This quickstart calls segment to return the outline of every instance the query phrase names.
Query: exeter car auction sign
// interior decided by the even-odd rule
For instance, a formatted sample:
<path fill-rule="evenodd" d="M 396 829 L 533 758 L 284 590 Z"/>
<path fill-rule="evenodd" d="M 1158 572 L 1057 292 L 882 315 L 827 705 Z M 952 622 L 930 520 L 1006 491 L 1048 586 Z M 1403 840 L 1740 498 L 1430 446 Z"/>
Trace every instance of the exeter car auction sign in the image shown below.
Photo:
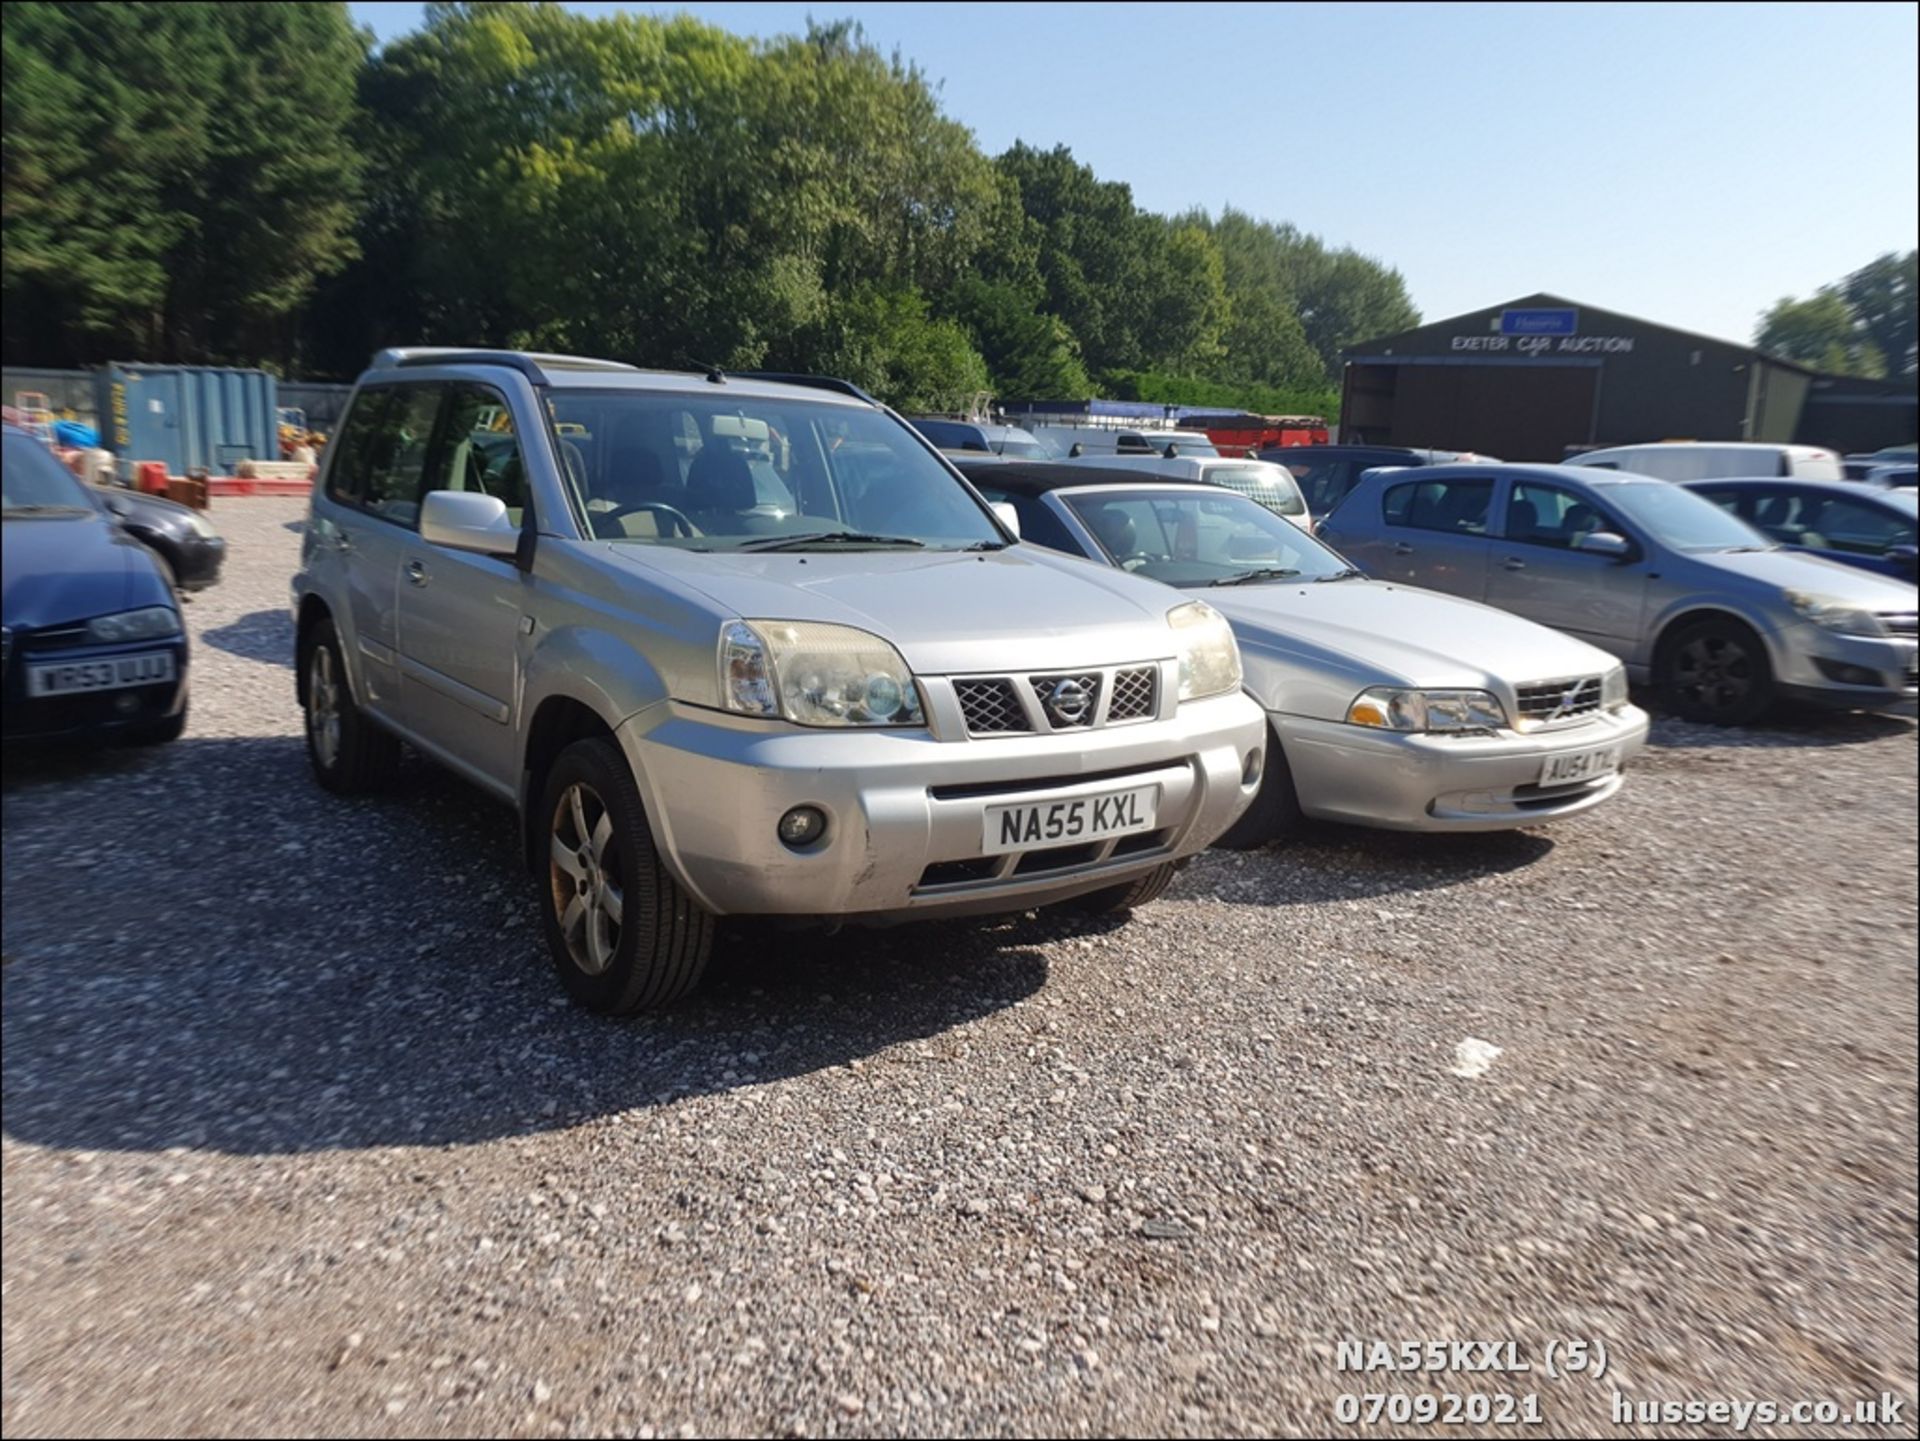
<path fill-rule="evenodd" d="M 1578 334 L 1578 311 L 1572 308 L 1507 308 L 1494 317 L 1491 329 L 1497 333 L 1482 335 L 1457 335 L 1450 338 L 1450 349 L 1457 352 L 1515 352 L 1531 356 L 1561 354 L 1632 353 L 1635 339 L 1624 336 L 1583 336 Z"/>

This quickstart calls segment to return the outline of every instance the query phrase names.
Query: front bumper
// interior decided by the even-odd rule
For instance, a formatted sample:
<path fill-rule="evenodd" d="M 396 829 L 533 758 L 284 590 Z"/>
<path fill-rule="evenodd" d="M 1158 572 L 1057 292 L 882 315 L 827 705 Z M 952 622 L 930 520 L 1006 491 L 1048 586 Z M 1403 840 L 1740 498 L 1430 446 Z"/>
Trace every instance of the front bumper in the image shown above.
<path fill-rule="evenodd" d="M 1880 638 L 1841 635 L 1809 622 L 1789 627 L 1774 636 L 1775 681 L 1783 694 L 1795 700 L 1835 708 L 1879 709 L 1914 701 L 1920 694 L 1920 641 L 1911 635 Z"/>
<path fill-rule="evenodd" d="M 635 715 L 616 732 L 640 785 L 659 850 L 681 885 L 717 914 L 847 917 L 872 922 L 927 916 L 1006 913 L 1044 905 L 1127 880 L 1204 848 L 1237 818 L 1258 787 L 1244 776 L 1265 745 L 1265 716 L 1256 703 L 1238 693 L 1180 705 L 1173 719 L 1072 734 L 1033 735 L 943 743 L 915 731 L 806 731 L 668 702 Z M 1161 787 L 1154 831 L 1088 846 L 1053 846 L 997 857 L 982 853 L 988 806 L 1069 799 L 1146 785 Z M 778 840 L 775 825 L 788 808 L 813 805 L 828 814 L 828 832 L 816 845 L 797 851 Z"/>
<path fill-rule="evenodd" d="M 1399 733 L 1289 715 L 1273 715 L 1273 724 L 1291 768 L 1301 808 L 1309 817 L 1407 831 L 1491 831 L 1532 825 L 1580 813 L 1604 802 L 1619 790 L 1627 763 L 1644 748 L 1648 732 L 1647 713 L 1632 705 L 1581 724 L 1544 732 L 1462 736 Z M 1618 747 L 1621 769 L 1595 780 L 1545 790 L 1538 784 L 1547 758 L 1602 747 Z"/>
<path fill-rule="evenodd" d="M 8 743 L 62 740 L 92 735 L 105 736 L 152 727 L 178 714 L 188 702 L 188 647 L 183 636 L 165 640 L 64 648 L 44 651 L 17 648 L 6 658 L 3 688 L 4 709 L 0 719 L 0 733 Z M 176 678 L 169 682 L 107 690 L 35 697 L 27 694 L 27 665 L 93 661 L 163 650 L 173 652 Z"/>

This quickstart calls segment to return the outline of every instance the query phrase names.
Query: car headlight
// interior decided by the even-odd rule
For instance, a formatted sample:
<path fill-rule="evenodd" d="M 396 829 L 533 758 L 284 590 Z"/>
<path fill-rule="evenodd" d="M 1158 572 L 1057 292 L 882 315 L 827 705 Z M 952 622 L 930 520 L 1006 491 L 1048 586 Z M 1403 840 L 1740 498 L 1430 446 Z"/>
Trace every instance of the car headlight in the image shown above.
<path fill-rule="evenodd" d="M 1218 611 L 1202 602 L 1189 602 L 1169 610 L 1166 620 L 1175 633 L 1179 666 L 1178 700 L 1185 701 L 1238 690 L 1243 677 L 1240 653 L 1229 622 Z"/>
<path fill-rule="evenodd" d="M 1793 610 L 1803 618 L 1835 633 L 1870 638 L 1883 638 L 1890 634 L 1878 615 L 1835 598 L 1797 591 L 1788 591 L 1785 598 Z"/>
<path fill-rule="evenodd" d="M 924 715 L 913 675 L 896 649 L 884 639 L 856 628 L 824 623 L 761 620 L 732 622 L 723 628 L 720 646 L 720 687 L 725 708 L 750 715 L 777 716 L 808 726 L 925 725 Z"/>
<path fill-rule="evenodd" d="M 1603 708 L 1610 711 L 1617 711 L 1626 707 L 1630 700 L 1629 682 L 1624 666 L 1616 666 L 1603 675 L 1601 703 Z"/>
<path fill-rule="evenodd" d="M 187 517 L 188 523 L 195 533 L 204 539 L 217 539 L 219 534 L 217 530 L 201 512 L 190 510 Z"/>
<path fill-rule="evenodd" d="M 170 606 L 154 606 L 94 618 L 87 625 L 88 638 L 93 641 L 109 643 L 147 639 L 178 634 L 181 628 L 178 615 Z"/>
<path fill-rule="evenodd" d="M 1500 700 L 1488 692 L 1476 690 L 1422 690 L 1375 687 L 1362 692 L 1351 704 L 1345 720 L 1356 725 L 1406 732 L 1485 732 L 1508 728 L 1508 718 Z"/>

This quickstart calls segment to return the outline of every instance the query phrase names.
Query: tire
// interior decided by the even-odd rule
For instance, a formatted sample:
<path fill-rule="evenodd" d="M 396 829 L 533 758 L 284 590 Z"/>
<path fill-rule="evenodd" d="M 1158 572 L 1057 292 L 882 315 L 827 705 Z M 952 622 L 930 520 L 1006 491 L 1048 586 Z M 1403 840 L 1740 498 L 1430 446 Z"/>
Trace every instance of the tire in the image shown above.
<path fill-rule="evenodd" d="M 594 737 L 572 743 L 549 770 L 536 817 L 544 863 L 541 907 L 550 954 L 563 986 L 577 1004 L 601 1014 L 625 1015 L 677 1001 L 697 985 L 711 952 L 715 922 L 674 879 L 656 850 L 637 784 L 622 752 L 611 739 Z"/>
<path fill-rule="evenodd" d="M 337 794 L 359 794 L 379 789 L 389 782 L 398 766 L 400 741 L 367 717 L 354 702 L 335 626 L 329 618 L 317 622 L 305 654 L 304 725 L 308 755 L 316 778 L 322 787 Z"/>
<path fill-rule="evenodd" d="M 1278 737 L 1269 729 L 1264 772 L 1259 790 L 1245 812 L 1213 843 L 1215 847 L 1231 850 L 1250 850 L 1272 843 L 1290 841 L 1300 830 L 1304 819 L 1289 765 Z"/>
<path fill-rule="evenodd" d="M 1661 653 L 1657 683 L 1668 708 L 1685 720 L 1724 726 L 1740 726 L 1754 721 L 1769 709 L 1774 699 L 1774 682 L 1765 646 L 1751 628 L 1729 617 L 1711 617 L 1688 624 L 1665 640 Z"/>
<path fill-rule="evenodd" d="M 188 720 L 188 709 L 184 705 L 178 714 L 167 719 L 131 730 L 126 733 L 126 743 L 141 746 L 169 743 L 178 740 L 185 731 Z"/>
<path fill-rule="evenodd" d="M 1178 866 L 1173 862 L 1167 862 L 1136 879 L 1089 893 L 1066 902 L 1069 906 L 1084 913 L 1096 915 L 1112 915 L 1123 914 L 1153 901 L 1165 892 L 1177 872 Z"/>

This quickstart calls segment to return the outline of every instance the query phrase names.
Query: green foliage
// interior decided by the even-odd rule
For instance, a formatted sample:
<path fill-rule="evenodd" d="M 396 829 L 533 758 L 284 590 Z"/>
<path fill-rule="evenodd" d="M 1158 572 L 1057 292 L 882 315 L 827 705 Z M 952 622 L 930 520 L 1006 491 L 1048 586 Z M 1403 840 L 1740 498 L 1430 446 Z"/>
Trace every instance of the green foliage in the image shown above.
<path fill-rule="evenodd" d="M 1879 352 L 1883 374 L 1910 375 L 1916 374 L 1916 313 L 1920 306 L 1920 252 L 1910 251 L 1903 255 L 1886 253 L 1847 277 L 1841 287 L 1856 324 L 1868 343 Z"/>
<path fill-rule="evenodd" d="M 197 3 L 9 4 L 5 40 L 5 332 L 8 357 L 44 361 L 123 355 L 255 362 L 350 376 L 381 345 L 430 342 L 575 350 L 663 366 L 762 366 L 839 372 L 900 405 L 948 409 L 987 389 L 1006 399 L 1089 397 L 1093 375 L 1205 402 L 1320 411 L 1341 344 L 1414 323 L 1399 276 L 1370 260 L 1242 215 L 1163 217 L 1140 210 L 1126 184 L 1100 180 L 1066 150 L 1016 146 L 990 161 L 915 66 L 876 51 L 853 24 L 811 25 L 805 35 L 756 43 L 682 15 L 581 15 L 554 3 L 430 3 L 422 28 L 372 55 L 340 4 Z"/>
<path fill-rule="evenodd" d="M 292 6 L 236 0 L 231 3 L 8 4 L 4 38 L 4 273 L 7 352 L 81 361 L 129 351 L 165 359 L 241 358 L 261 355 L 307 298 L 316 280 L 350 260 L 360 208 L 358 157 L 347 139 L 366 42 L 337 3 Z"/>
<path fill-rule="evenodd" d="M 1315 415 L 1336 422 L 1340 396 L 1338 389 L 1321 381 L 1314 385 L 1289 388 L 1227 382 L 1152 372 L 1121 371 L 1105 373 L 1102 378 L 1108 393 L 1116 399 L 1158 402 L 1163 404 L 1240 410 L 1263 415 Z"/>
<path fill-rule="evenodd" d="M 1764 315 L 1754 343 L 1761 349 L 1832 374 L 1876 377 L 1885 374 L 1882 356 L 1857 325 L 1855 314 L 1839 287 L 1826 287 L 1804 299 L 1782 298 Z"/>

